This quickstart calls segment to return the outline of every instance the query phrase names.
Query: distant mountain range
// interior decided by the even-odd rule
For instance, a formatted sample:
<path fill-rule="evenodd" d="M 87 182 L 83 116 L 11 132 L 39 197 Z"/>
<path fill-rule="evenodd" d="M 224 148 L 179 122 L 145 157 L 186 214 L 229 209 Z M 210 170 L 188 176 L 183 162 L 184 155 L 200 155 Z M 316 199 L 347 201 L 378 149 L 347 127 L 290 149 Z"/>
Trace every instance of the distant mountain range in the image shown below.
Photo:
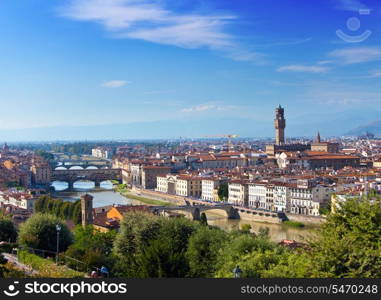
<path fill-rule="evenodd" d="M 0 129 L 0 142 L 37 141 L 94 140 L 117 140 L 140 139 L 172 139 L 181 137 L 186 138 L 200 138 L 211 135 L 232 134 L 237 134 L 241 137 L 274 137 L 273 120 L 256 120 L 245 118 L 211 118 L 201 119 L 170 120 L 138 122 L 123 124 L 116 124 L 89 126 L 72 126 L 14 129 Z M 346 135 L 359 135 L 368 131 L 381 136 L 381 120 L 376 121 L 368 124 L 369 120 L 378 118 L 380 113 L 348 113 L 336 114 L 327 112 L 326 113 L 287 117 L 286 137 L 313 137 L 319 131 L 323 137 Z"/>
<path fill-rule="evenodd" d="M 355 135 L 353 136 L 363 135 L 367 133 L 368 132 L 373 134 L 377 136 L 381 136 L 381 120 L 377 120 L 362 126 L 359 126 L 347 132 L 346 135 Z"/>
<path fill-rule="evenodd" d="M 254 136 L 258 137 L 273 136 L 273 131 L 271 127 L 272 123 L 260 122 L 249 119 L 226 118 L 227 119 L 182 120 L 168 120 L 148 122 L 138 122 L 123 124 L 116 124 L 91 126 L 55 127 L 33 128 L 0 130 L 0 141 L 3 142 L 7 141 L 11 142 L 20 141 L 47 141 L 70 140 L 109 140 L 146 139 L 172 139 L 181 137 L 186 138 L 201 138 L 208 135 L 217 135 L 234 133 L 244 137 Z"/>

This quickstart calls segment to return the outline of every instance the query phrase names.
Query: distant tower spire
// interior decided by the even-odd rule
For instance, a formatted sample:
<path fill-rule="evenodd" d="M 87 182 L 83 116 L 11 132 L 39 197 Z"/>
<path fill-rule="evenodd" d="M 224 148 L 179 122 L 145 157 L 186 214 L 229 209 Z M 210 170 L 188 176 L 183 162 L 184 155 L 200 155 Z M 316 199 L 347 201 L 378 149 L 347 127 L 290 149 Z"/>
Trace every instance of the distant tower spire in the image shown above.
<path fill-rule="evenodd" d="M 316 142 L 319 143 L 321 142 L 321 138 L 319 130 L 316 137 Z"/>
<path fill-rule="evenodd" d="M 3 153 L 8 153 L 9 151 L 9 147 L 7 143 L 5 142 L 3 146 Z"/>
<path fill-rule="evenodd" d="M 285 143 L 285 135 L 284 131 L 286 126 L 286 121 L 284 117 L 284 108 L 280 107 L 282 106 L 280 104 L 279 106 L 275 111 L 275 118 L 274 122 L 276 133 L 276 145 L 280 145 Z"/>

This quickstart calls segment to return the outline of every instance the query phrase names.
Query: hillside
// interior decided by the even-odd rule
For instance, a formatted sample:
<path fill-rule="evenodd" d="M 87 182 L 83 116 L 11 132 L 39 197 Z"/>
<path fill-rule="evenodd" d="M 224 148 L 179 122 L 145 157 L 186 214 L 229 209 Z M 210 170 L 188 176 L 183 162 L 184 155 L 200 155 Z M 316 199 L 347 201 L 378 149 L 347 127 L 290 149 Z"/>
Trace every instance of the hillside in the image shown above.
<path fill-rule="evenodd" d="M 362 135 L 368 132 L 375 134 L 375 136 L 381 136 L 381 120 L 377 120 L 362 126 L 357 127 L 347 132 L 345 135 Z"/>

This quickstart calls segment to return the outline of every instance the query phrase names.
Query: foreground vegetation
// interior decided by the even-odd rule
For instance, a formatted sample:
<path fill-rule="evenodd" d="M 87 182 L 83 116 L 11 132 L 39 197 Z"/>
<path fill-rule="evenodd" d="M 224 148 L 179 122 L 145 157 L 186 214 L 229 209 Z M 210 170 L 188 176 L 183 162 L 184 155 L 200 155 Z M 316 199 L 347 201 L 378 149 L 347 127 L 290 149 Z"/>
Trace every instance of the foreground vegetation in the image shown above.
<path fill-rule="evenodd" d="M 56 265 L 53 259 L 45 259 L 39 256 L 30 253 L 26 251 L 18 251 L 18 257 L 19 261 L 30 267 L 37 273 L 34 277 L 53 278 L 78 278 L 86 276 L 84 273 L 73 270 L 64 265 Z"/>
<path fill-rule="evenodd" d="M 65 220 L 72 220 L 76 224 L 81 224 L 81 205 L 80 200 L 73 202 L 66 201 L 59 199 L 54 199 L 49 196 L 45 195 L 42 196 L 36 201 L 34 211 L 37 213 L 47 213 L 55 216 Z"/>
<path fill-rule="evenodd" d="M 292 249 L 270 241 L 267 230 L 262 230 L 257 234 L 250 233 L 250 226 L 244 226 L 239 230 L 228 232 L 207 225 L 207 221 L 195 222 L 182 218 L 166 218 L 144 213 L 133 212 L 126 214 L 121 224 L 119 232 L 112 231 L 105 233 L 98 232 L 91 227 L 83 228 L 78 226 L 73 233 L 67 233 L 67 245 L 59 250 L 71 260 L 65 261 L 68 266 L 86 272 L 105 265 L 110 271 L 111 277 L 135 277 L 139 278 L 156 277 L 215 277 L 220 278 L 233 277 L 233 269 L 238 265 L 243 272 L 241 276 L 253 278 L 285 277 L 289 278 L 302 277 L 358 278 L 362 277 L 377 278 L 381 277 L 381 212 L 380 201 L 368 201 L 352 199 L 344 203 L 337 213 L 328 215 L 327 220 L 306 243 L 304 247 Z M 20 244 L 29 245 L 38 245 L 50 248 L 41 240 L 50 240 L 49 235 L 56 236 L 50 225 L 58 220 L 38 213 L 22 226 L 18 239 Z M 39 259 L 27 257 L 35 263 L 36 268 L 39 268 Z"/>
<path fill-rule="evenodd" d="M 305 224 L 301 222 L 289 220 L 287 220 L 282 223 L 283 224 L 290 227 L 300 228 L 304 228 L 305 226 Z"/>

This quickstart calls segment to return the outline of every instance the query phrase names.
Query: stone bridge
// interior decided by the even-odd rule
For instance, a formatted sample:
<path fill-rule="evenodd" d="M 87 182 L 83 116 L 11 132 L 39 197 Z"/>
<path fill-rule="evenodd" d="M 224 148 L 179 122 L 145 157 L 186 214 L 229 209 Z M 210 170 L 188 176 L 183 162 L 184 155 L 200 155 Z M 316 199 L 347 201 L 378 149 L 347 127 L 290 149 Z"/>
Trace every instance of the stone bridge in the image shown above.
<path fill-rule="evenodd" d="M 67 182 L 69 186 L 69 190 L 73 189 L 75 181 L 84 180 L 93 181 L 96 187 L 99 187 L 101 182 L 109 180 L 116 180 L 121 182 L 122 178 L 121 173 L 121 169 L 80 169 L 78 170 L 69 169 L 65 170 L 52 170 L 52 181 L 62 181 Z"/>
<path fill-rule="evenodd" d="M 84 168 L 84 169 L 88 167 L 105 168 L 111 168 L 112 164 L 111 161 L 99 160 L 57 160 L 53 162 L 52 163 L 52 168 L 54 169 L 58 167 L 63 167 L 68 169 L 72 167 L 79 167 L 77 166 Z"/>
<path fill-rule="evenodd" d="M 187 212 L 191 214 L 193 218 L 193 220 L 200 220 L 201 213 L 210 210 L 222 210 L 226 212 L 226 215 L 228 219 L 239 219 L 239 217 L 238 210 L 231 205 L 213 205 L 215 206 L 207 205 L 196 205 L 192 206 L 188 205 L 186 206 L 166 207 L 162 206 L 158 207 L 159 206 L 153 207 L 151 208 L 152 212 L 159 215 L 169 211 L 182 211 Z"/>

